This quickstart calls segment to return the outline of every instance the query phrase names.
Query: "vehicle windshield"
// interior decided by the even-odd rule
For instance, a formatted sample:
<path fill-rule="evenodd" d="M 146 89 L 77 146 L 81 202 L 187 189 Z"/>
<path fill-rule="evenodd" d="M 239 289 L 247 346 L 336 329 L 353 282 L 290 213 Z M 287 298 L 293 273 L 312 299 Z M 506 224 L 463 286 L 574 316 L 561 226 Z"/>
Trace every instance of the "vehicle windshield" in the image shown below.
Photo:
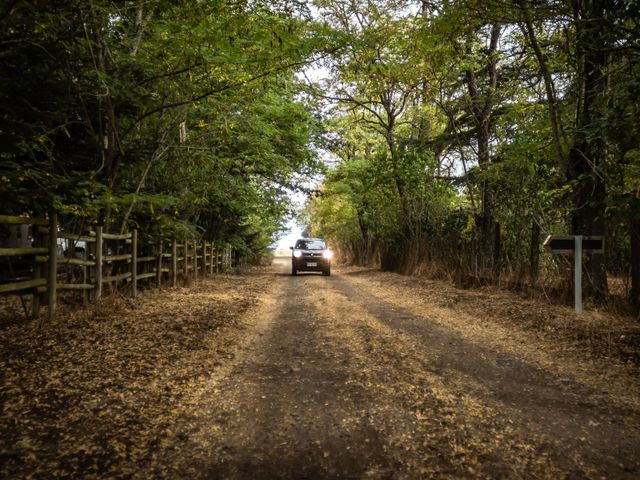
<path fill-rule="evenodd" d="M 325 242 L 321 240 L 298 240 L 296 243 L 295 249 L 312 250 L 325 250 Z"/>

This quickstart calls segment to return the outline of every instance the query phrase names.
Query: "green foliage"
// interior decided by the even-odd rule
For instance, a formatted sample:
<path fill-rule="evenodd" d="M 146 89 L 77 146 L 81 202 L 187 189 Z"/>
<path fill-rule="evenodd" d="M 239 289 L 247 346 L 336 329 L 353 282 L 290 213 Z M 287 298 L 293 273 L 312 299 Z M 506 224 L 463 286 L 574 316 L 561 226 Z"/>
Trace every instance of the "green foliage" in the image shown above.
<path fill-rule="evenodd" d="M 328 24 L 349 39 L 349 47 L 335 56 L 331 80 L 318 87 L 335 102 L 329 147 L 340 161 L 325 178 L 320 195 L 310 201 L 306 214 L 315 234 L 329 236 L 358 262 L 359 252 L 366 252 L 369 261 L 390 257 L 392 268 L 406 272 L 418 266 L 461 278 L 471 274 L 479 281 L 507 274 L 520 285 L 527 274 L 535 282 L 543 237 L 552 233 L 571 233 L 585 225 L 596 230 L 609 223 L 606 263 L 615 274 L 640 265 L 631 265 L 629 222 L 640 217 L 639 75 L 637 48 L 639 16 L 637 7 L 591 1 L 567 3 L 551 1 L 482 2 L 478 1 L 424 2 L 416 14 L 414 3 L 394 2 L 360 4 L 327 0 L 318 3 Z M 547 258 L 543 265 L 556 268 Z"/>
<path fill-rule="evenodd" d="M 43 213 L 54 207 L 62 214 L 62 222 L 71 225 L 98 223 L 113 229 L 136 227 L 146 232 L 197 233 L 211 239 L 229 241 L 248 252 L 263 249 L 289 209 L 287 191 L 297 187 L 296 173 L 316 171 L 318 163 L 308 146 L 314 121 L 308 110 L 297 100 L 294 70 L 327 44 L 326 36 L 310 37 L 313 27 L 289 10 L 277 8 L 268 2 L 244 2 L 182 0 L 178 2 L 159 0 L 116 3 L 107 0 L 50 2 L 42 0 L 26 0 L 11 8 L 0 27 L 0 182 L 0 200 L 5 211 Z"/>
<path fill-rule="evenodd" d="M 379 258 L 396 270 L 409 271 L 424 265 L 484 281 L 487 277 L 536 275 L 540 235 L 586 228 L 608 235 L 606 262 L 613 272 L 627 271 L 631 265 L 631 222 L 640 217 L 639 33 L 640 12 L 633 3 L 530 1 L 489 2 L 462 0 L 442 2 L 316 0 L 320 14 L 313 20 L 308 8 L 296 1 L 96 0 L 23 0 L 9 7 L 0 23 L 0 199 L 6 212 L 41 214 L 54 207 L 67 225 L 103 224 L 114 230 L 136 227 L 147 232 L 189 233 L 231 242 L 248 253 L 263 250 L 290 211 L 288 195 L 323 168 L 311 144 L 323 145 L 336 159 L 304 214 L 314 234 L 327 236 L 361 263 Z M 294 73 L 313 58 L 332 76 L 314 85 L 302 85 Z"/>

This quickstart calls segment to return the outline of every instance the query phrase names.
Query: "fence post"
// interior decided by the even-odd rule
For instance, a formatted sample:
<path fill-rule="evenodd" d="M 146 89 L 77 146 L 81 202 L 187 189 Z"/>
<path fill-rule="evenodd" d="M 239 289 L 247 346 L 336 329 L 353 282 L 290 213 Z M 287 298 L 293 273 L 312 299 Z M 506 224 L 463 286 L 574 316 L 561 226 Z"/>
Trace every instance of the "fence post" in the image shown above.
<path fill-rule="evenodd" d="M 225 244 L 222 249 L 221 260 L 221 269 L 223 273 L 226 273 L 227 269 L 227 245 Z"/>
<path fill-rule="evenodd" d="M 208 254 L 209 250 L 208 246 L 208 242 L 204 241 L 206 242 L 203 242 L 203 276 L 208 276 L 208 270 L 209 265 L 207 262 Z"/>
<path fill-rule="evenodd" d="M 137 291 L 137 252 L 138 234 L 137 229 L 132 230 L 131 248 L 131 252 L 132 256 L 131 263 L 132 292 L 132 297 L 136 299 Z"/>
<path fill-rule="evenodd" d="M 214 244 L 215 243 L 211 242 L 210 247 L 210 270 L 209 274 L 212 276 L 214 272 L 214 261 L 215 263 L 214 256 Z"/>
<path fill-rule="evenodd" d="M 49 321 L 53 321 L 55 316 L 57 295 L 57 227 L 58 225 L 56 212 L 51 212 L 49 222 L 49 260 L 48 285 L 48 293 Z"/>
<path fill-rule="evenodd" d="M 40 311 L 40 297 L 41 295 L 36 287 L 32 296 L 31 310 L 31 314 L 32 318 L 38 318 Z M 38 226 L 33 225 L 34 243 L 33 241 L 34 247 L 42 247 L 44 242 L 42 235 L 38 231 Z M 34 264 L 34 279 L 41 278 L 43 277 L 43 271 L 42 264 L 36 261 Z"/>
<path fill-rule="evenodd" d="M 158 252 L 157 270 L 156 274 L 157 273 L 156 277 L 157 281 L 157 288 L 161 288 L 162 278 L 162 267 L 163 243 L 163 239 L 161 235 L 158 241 L 157 254 Z"/>
<path fill-rule="evenodd" d="M 203 240 L 202 247 L 202 258 L 203 256 L 202 263 L 202 275 L 205 276 L 207 275 L 207 242 Z"/>
<path fill-rule="evenodd" d="M 172 286 L 175 287 L 177 286 L 177 242 L 175 238 L 176 237 L 173 237 L 172 242 L 172 247 L 171 245 L 172 251 Z"/>
<path fill-rule="evenodd" d="M 198 252 L 198 244 L 197 240 L 194 240 L 194 249 L 193 260 L 194 276 L 194 280 L 197 280 L 198 276 L 198 258 L 197 260 Z"/>
<path fill-rule="evenodd" d="M 184 277 L 183 281 L 186 282 L 188 277 L 188 245 L 187 238 L 185 235 L 183 244 L 183 275 Z"/>
<path fill-rule="evenodd" d="M 86 264 L 82 268 L 82 284 L 89 284 L 89 268 Z M 88 306 L 89 302 L 89 291 L 84 288 L 82 293 L 83 297 L 83 306 Z M 89 244 L 87 241 L 85 244 L 86 247 L 84 253 L 84 260 L 89 262 L 90 258 L 89 249 Z"/>
<path fill-rule="evenodd" d="M 208 265 L 207 262 L 207 253 L 208 249 L 206 240 L 202 244 L 202 255 L 203 259 L 202 264 L 202 276 L 205 277 L 208 275 L 207 270 Z"/>
<path fill-rule="evenodd" d="M 102 274 L 103 242 L 103 226 L 96 226 L 96 233 L 95 260 L 96 264 L 95 269 L 95 299 L 98 300 L 101 298 L 102 294 L 103 281 Z"/>

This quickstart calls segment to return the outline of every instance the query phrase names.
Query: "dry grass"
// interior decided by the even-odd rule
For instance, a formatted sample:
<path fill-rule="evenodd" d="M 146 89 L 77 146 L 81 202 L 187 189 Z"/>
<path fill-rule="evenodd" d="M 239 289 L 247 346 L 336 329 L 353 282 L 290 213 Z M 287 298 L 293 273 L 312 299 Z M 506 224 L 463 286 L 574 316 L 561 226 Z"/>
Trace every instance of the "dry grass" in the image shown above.
<path fill-rule="evenodd" d="M 640 324 L 632 317 L 619 315 L 587 305 L 584 315 L 576 315 L 572 308 L 535 298 L 527 298 L 520 292 L 511 292 L 492 287 L 469 289 L 458 288 L 447 282 L 373 271 L 360 274 L 361 269 L 347 268 L 347 273 L 356 281 L 370 286 L 379 298 L 397 302 L 401 299 L 403 307 L 457 331 L 472 341 L 498 345 L 503 350 L 525 355 L 528 360 L 572 378 L 579 378 L 581 382 L 611 390 L 612 394 L 630 404 L 638 404 L 640 400 L 640 386 L 637 381 L 640 370 Z"/>

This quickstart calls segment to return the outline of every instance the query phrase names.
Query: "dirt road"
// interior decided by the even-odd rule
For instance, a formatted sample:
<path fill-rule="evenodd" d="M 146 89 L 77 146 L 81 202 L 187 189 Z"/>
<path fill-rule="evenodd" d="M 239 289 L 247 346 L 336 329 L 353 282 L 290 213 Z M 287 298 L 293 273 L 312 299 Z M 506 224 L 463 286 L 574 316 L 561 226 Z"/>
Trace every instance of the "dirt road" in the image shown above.
<path fill-rule="evenodd" d="M 567 372 L 545 367 L 546 362 L 504 347 L 500 341 L 469 335 L 442 322 L 442 311 L 417 311 L 406 297 L 397 297 L 372 281 L 368 272 L 357 271 L 325 277 L 317 275 L 289 276 L 287 260 L 280 260 L 269 291 L 260 308 L 247 319 L 247 328 L 233 360 L 219 368 L 193 405 L 170 448 L 161 454 L 165 467 L 154 464 L 140 474 L 215 478 L 639 478 L 640 474 L 640 414 L 635 404 L 612 392 L 567 376 Z"/>
<path fill-rule="evenodd" d="M 550 478 L 640 478 L 640 381 L 630 351 L 588 351 L 589 338 L 607 327 L 597 315 L 573 317 L 570 309 L 495 291 L 459 290 L 445 283 L 355 268 L 335 269 L 331 278 L 313 274 L 291 277 L 288 260 L 280 258 L 272 268 L 202 279 L 189 287 L 147 291 L 134 301 L 121 296 L 87 310 L 67 310 L 58 323 L 39 330 L 35 325 L 3 326 L 0 330 L 0 364 L 3 377 L 0 387 L 0 478 L 220 478 L 229 479 L 310 478 Z"/>

